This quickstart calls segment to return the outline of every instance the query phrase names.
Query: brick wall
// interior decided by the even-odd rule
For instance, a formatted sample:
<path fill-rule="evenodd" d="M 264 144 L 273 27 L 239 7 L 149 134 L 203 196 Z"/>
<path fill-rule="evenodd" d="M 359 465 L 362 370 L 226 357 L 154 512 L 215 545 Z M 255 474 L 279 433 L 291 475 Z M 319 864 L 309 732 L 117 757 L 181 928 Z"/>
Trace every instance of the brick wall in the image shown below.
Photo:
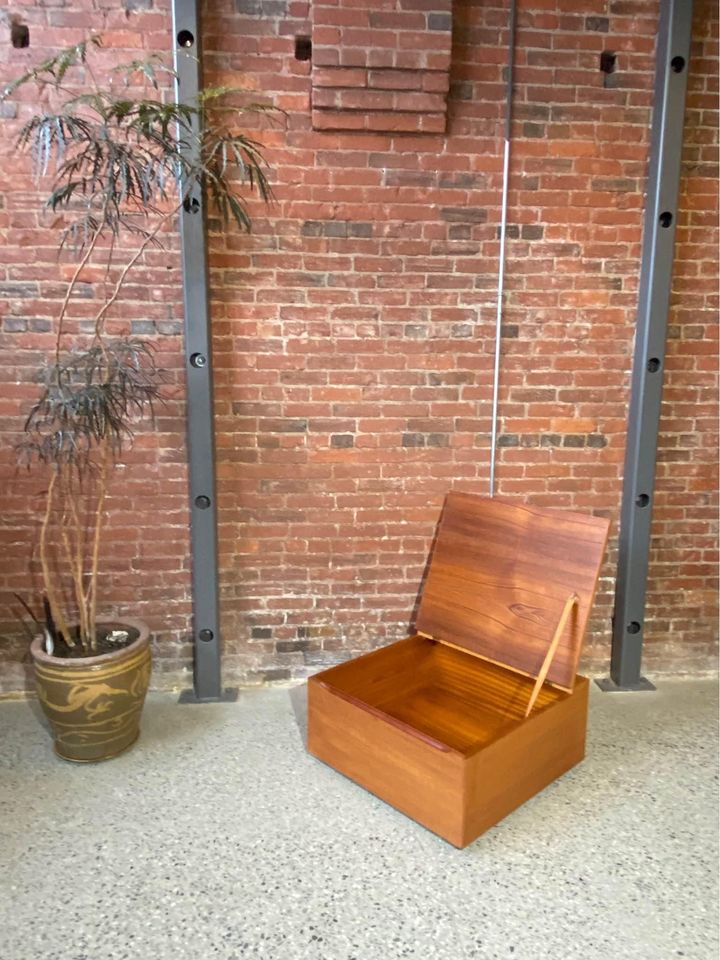
<path fill-rule="evenodd" d="M 310 5 L 292 0 L 223 0 L 206 6 L 204 34 L 207 82 L 245 83 L 254 98 L 267 97 L 285 111 L 277 125 L 259 131 L 271 163 L 276 200 L 269 210 L 256 205 L 253 237 L 211 234 L 223 624 L 226 676 L 254 681 L 304 675 L 335 658 L 406 635 L 444 492 L 449 488 L 487 492 L 503 114 L 506 8 L 498 3 L 452 3 L 452 47 L 444 133 L 363 129 L 314 130 L 313 91 L 322 86 L 295 38 L 318 38 Z M 587 670 L 606 672 L 648 146 L 658 5 L 650 0 L 586 0 L 520 0 L 502 369 L 497 493 L 539 504 L 601 513 L 613 519 L 612 541 L 584 659 Z M 708 0 L 697 0 L 693 54 L 655 519 L 645 662 L 648 673 L 706 670 L 714 664 L 716 432 L 717 144 L 717 10 Z M 181 405 L 177 398 L 160 443 L 149 437 L 133 455 L 146 506 L 137 527 L 127 524 L 127 506 L 118 487 L 115 543 L 132 529 L 132 548 L 113 559 L 111 600 L 141 593 L 141 613 L 164 632 L 159 651 L 171 677 L 186 657 L 188 581 Z M 3 190 L 2 245 L 12 252 L 4 283 L 45 283 L 43 303 L 16 295 L 3 304 L 3 337 L 10 385 L 50 335 L 31 327 L 37 318 L 48 328 L 58 293 L 48 243 L 24 187 Z M 166 258 L 147 267 L 153 304 L 138 290 L 121 315 L 138 314 L 180 371 L 178 263 Z M 30 499 L 8 469 L 9 506 L 1 534 L 8 563 L 0 574 L 0 587 L 25 591 Z M 169 35 L 167 4 L 147 1 L 126 16 L 110 5 L 93 4 L 93 17 L 121 33 L 121 44 L 162 48 Z M 143 522 L 157 503 L 175 519 L 167 569 L 136 565 L 161 538 Z M 63 8 L 25 7 L 27 21 L 54 25 L 42 38 L 63 42 L 78 35 L 55 26 L 91 5 L 78 2 Z M 329 7 L 449 14 L 446 4 L 420 0 L 349 3 Z M 14 388 L 4 420 L 13 430 L 28 388 Z M 389 110 L 352 99 L 336 102 L 345 114 Z M 4 47 L 3 71 L 39 49 L 9 53 Z M 340 22 L 335 43 L 339 51 L 356 47 Z M 613 74 L 598 68 L 603 50 L 617 55 Z M 42 274 L 37 280 L 26 271 L 29 246 Z M 420 89 L 428 63 L 418 62 L 414 83 Z"/>

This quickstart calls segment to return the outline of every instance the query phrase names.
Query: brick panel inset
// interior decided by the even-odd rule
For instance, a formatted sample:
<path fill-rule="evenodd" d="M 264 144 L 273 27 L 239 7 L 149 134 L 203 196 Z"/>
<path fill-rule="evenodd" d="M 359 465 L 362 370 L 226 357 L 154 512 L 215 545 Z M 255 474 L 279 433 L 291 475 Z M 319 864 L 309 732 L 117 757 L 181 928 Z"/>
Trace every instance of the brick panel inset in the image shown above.
<path fill-rule="evenodd" d="M 313 5 L 312 125 L 317 130 L 382 131 L 401 133 L 444 133 L 446 125 L 446 100 L 449 87 L 452 29 L 452 0 L 369 0 L 359 5 L 356 0 L 339 0 L 332 4 L 322 1 Z"/>

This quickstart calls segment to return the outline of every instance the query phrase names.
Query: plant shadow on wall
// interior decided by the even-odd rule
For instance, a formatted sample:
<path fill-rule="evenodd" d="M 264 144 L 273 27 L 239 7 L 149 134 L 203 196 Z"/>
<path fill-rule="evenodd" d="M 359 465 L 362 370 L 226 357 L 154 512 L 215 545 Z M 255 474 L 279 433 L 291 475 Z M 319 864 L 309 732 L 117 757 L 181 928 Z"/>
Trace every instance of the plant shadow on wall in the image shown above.
<path fill-rule="evenodd" d="M 257 192 L 266 201 L 271 196 L 259 142 L 237 130 L 237 121 L 249 112 L 262 113 L 271 109 L 261 104 L 234 105 L 239 88 L 217 87 L 203 90 L 194 104 L 166 101 L 160 81 L 175 77 L 157 56 L 107 68 L 101 38 L 93 36 L 27 71 L 3 91 L 1 101 L 33 86 L 46 107 L 22 125 L 17 144 L 30 155 L 36 180 L 49 186 L 44 205 L 57 217 L 59 256 L 75 263 L 57 314 L 55 345 L 38 374 L 40 393 L 27 418 L 18 451 L 21 465 L 44 472 L 47 483 L 38 540 L 44 614 L 34 617 L 37 634 L 31 645 L 38 695 L 54 730 L 56 751 L 68 760 L 97 760 L 118 754 L 134 742 L 150 673 L 149 631 L 141 621 L 114 622 L 98 619 L 102 600 L 98 595 L 108 484 L 141 419 L 153 427 L 155 407 L 163 401 L 164 372 L 157 366 L 153 342 L 128 336 L 111 336 L 107 331 L 109 313 L 121 297 L 129 275 L 148 249 L 162 247 L 162 239 L 193 192 L 204 190 L 221 224 L 249 231 L 251 225 L 240 188 Z M 73 302 L 86 275 L 102 270 L 104 294 L 89 322 L 72 320 Z M 104 86 L 97 81 L 100 70 L 108 79 Z"/>

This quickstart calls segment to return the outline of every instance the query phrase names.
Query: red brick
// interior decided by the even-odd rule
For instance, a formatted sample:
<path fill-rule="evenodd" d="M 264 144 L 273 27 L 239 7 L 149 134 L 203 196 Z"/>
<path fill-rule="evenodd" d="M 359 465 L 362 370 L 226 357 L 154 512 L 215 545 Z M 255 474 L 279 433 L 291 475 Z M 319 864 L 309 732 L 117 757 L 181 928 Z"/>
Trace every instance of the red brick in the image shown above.
<path fill-rule="evenodd" d="M 413 70 L 409 71 L 389 70 L 381 70 L 370 70 L 368 73 L 368 86 L 374 88 L 397 90 L 421 90 L 423 81 L 424 74 L 420 71 Z"/>
<path fill-rule="evenodd" d="M 327 68 L 317 68 L 312 70 L 312 82 L 314 87 L 362 87 L 373 84 L 368 84 L 368 79 L 367 72 L 361 69 Z"/>

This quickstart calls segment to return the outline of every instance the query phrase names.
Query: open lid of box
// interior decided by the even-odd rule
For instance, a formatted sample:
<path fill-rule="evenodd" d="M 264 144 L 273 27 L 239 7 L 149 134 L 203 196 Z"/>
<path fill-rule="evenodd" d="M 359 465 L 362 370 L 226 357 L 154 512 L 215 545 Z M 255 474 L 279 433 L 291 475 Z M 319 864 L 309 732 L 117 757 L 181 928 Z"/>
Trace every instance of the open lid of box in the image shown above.
<path fill-rule="evenodd" d="M 567 690 L 572 690 L 585 631 L 595 592 L 609 529 L 608 519 L 528 506 L 498 499 L 452 492 L 447 496 L 432 554 L 416 622 L 417 631 L 533 678 L 539 674 L 569 596 L 576 593 L 577 603 L 564 628 L 545 680 Z"/>

